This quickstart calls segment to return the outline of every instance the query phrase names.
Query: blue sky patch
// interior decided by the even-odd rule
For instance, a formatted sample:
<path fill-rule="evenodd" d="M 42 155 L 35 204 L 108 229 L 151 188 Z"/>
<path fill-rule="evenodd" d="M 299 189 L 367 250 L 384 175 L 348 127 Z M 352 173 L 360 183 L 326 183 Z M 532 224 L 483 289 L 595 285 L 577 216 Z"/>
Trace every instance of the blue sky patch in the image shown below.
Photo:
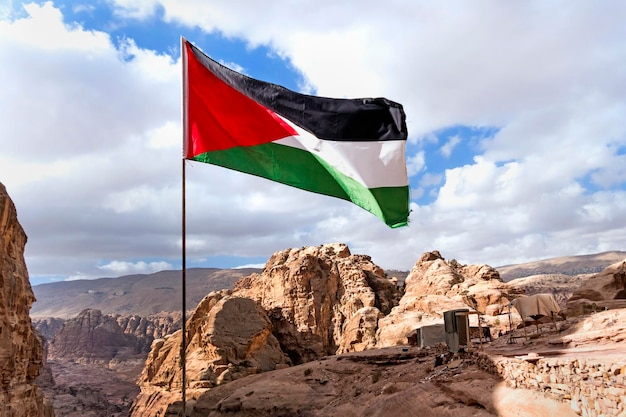
<path fill-rule="evenodd" d="M 410 178 L 413 200 L 422 205 L 430 204 L 436 200 L 439 188 L 444 184 L 445 170 L 472 164 L 476 155 L 480 155 L 482 141 L 493 137 L 500 129 L 489 126 L 476 126 L 454 125 L 432 132 L 419 142 L 424 153 L 424 160 L 425 166 L 423 171 Z M 419 145 L 409 145 L 407 152 L 410 156 L 419 151 Z"/>

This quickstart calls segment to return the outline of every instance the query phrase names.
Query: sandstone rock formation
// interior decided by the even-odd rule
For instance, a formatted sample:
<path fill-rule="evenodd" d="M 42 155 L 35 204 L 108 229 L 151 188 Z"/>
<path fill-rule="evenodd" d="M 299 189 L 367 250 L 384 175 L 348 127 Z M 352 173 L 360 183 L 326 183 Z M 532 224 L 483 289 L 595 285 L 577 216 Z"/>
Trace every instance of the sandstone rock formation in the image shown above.
<path fill-rule="evenodd" d="M 520 295 L 520 291 L 501 280 L 497 271 L 488 265 L 462 265 L 454 260 L 446 261 L 437 250 L 423 254 L 412 269 L 405 281 L 405 293 L 400 302 L 389 314 L 380 320 L 376 336 L 376 347 L 384 347 L 407 343 L 407 337 L 415 328 L 436 323 L 443 323 L 443 313 L 448 310 L 468 308 L 473 309 L 485 315 L 487 323 L 495 325 L 497 316 L 507 312 L 506 307 L 510 301 Z M 470 323 L 476 320 L 474 316 L 470 318 Z"/>
<path fill-rule="evenodd" d="M 279 251 L 270 258 L 261 274 L 254 274 L 239 281 L 233 292 L 225 291 L 211 293 L 200 303 L 188 321 L 187 364 L 187 379 L 189 383 L 189 398 L 196 398 L 208 389 L 245 376 L 309 361 L 340 352 L 362 350 L 373 347 L 378 318 L 389 312 L 398 301 L 400 294 L 396 280 L 387 278 L 383 270 L 371 262 L 370 256 L 351 255 L 348 247 L 342 243 Z M 170 337 L 155 342 L 139 382 L 142 391 L 132 409 L 133 417 L 164 415 L 168 404 L 180 399 L 180 357 L 181 333 L 177 332 Z"/>
<path fill-rule="evenodd" d="M 626 308 L 626 259 L 611 265 L 599 273 L 585 281 L 579 288 L 575 290 L 567 302 L 567 315 L 579 315 L 602 310 L 620 308 Z"/>
<path fill-rule="evenodd" d="M 345 244 L 328 244 L 315 247 L 296 248 L 278 252 L 271 256 L 261 274 L 254 274 L 237 282 L 234 292 L 238 295 L 258 300 L 272 321 L 274 332 L 281 344 L 281 348 L 288 354 L 294 364 L 310 361 L 326 355 L 374 347 L 374 335 L 378 317 L 389 313 L 401 296 L 396 280 L 388 278 L 383 270 L 372 262 L 370 256 L 352 255 Z M 346 332 L 346 326 L 350 328 L 350 337 Z"/>
<path fill-rule="evenodd" d="M 140 393 L 135 381 L 142 369 L 143 361 L 127 362 L 112 365 L 99 363 L 78 363 L 72 360 L 55 359 L 48 362 L 48 366 L 36 381 L 53 404 L 57 417 L 128 417 L 132 400 Z"/>
<path fill-rule="evenodd" d="M 230 291 L 212 292 L 202 300 L 187 322 L 187 336 L 186 355 L 187 370 L 186 377 L 190 387 L 190 399 L 211 387 L 258 372 L 273 370 L 282 365 L 287 365 L 288 359 L 281 350 L 278 342 L 271 332 L 271 323 L 264 311 L 254 300 L 230 295 Z M 180 399 L 181 376 L 180 359 L 180 351 L 182 334 L 179 330 L 172 336 L 155 341 L 139 381 L 141 392 L 134 404 L 132 410 L 132 416 L 162 416 L 168 404 Z"/>
<path fill-rule="evenodd" d="M 352 255 L 345 244 L 328 244 L 315 247 L 289 249 L 275 253 L 268 261 L 263 272 L 240 279 L 232 292 L 212 293 L 202 301 L 188 322 L 187 375 L 192 402 L 208 389 L 257 372 L 305 363 L 331 355 L 406 344 L 408 334 L 421 325 L 442 321 L 443 311 L 459 308 L 472 308 L 495 317 L 519 293 L 501 281 L 497 271 L 486 265 L 461 265 L 455 261 L 446 261 L 437 251 L 424 254 L 406 279 L 404 293 L 398 286 L 398 280 L 387 276 L 367 255 Z M 180 399 L 180 332 L 164 340 L 155 342 L 140 380 L 141 394 L 133 407 L 133 416 L 166 415 L 168 404 Z M 233 329 L 225 334 L 217 324 L 229 322 Z M 240 321 L 248 321 L 254 330 L 241 328 Z"/>
<path fill-rule="evenodd" d="M 23 254 L 27 238 L 25 233 L 18 221 L 15 207 L 4 186 L 0 182 L 0 415 L 14 417 L 36 417 L 53 415 L 52 407 L 45 399 L 42 392 L 34 382 L 39 373 L 44 359 L 42 341 L 33 328 L 28 314 L 34 299 Z"/>
<path fill-rule="evenodd" d="M 173 332 L 181 327 L 181 313 L 161 313 L 142 317 L 135 315 L 102 314 L 101 310 L 85 309 L 76 317 L 70 319 L 54 318 L 33 319 L 33 326 L 44 337 L 49 359 L 37 381 L 47 397 L 52 401 L 57 415 L 68 417 L 117 417 L 127 416 L 132 402 L 139 392 L 135 382 L 140 373 L 153 341 Z"/>
<path fill-rule="evenodd" d="M 77 317 L 67 320 L 47 318 L 34 321 L 35 327 L 47 337 L 48 353 L 48 359 L 54 359 L 71 360 L 82 363 L 107 363 L 112 360 L 119 362 L 139 359 L 143 360 L 149 352 L 152 341 L 171 333 L 180 328 L 180 313 L 164 313 L 142 317 L 135 315 L 102 314 L 101 310 L 91 309 L 85 309 Z"/>
<path fill-rule="evenodd" d="M 93 361 L 108 362 L 117 355 L 127 358 L 135 357 L 142 353 L 135 344 L 136 339 L 122 332 L 116 320 L 109 316 L 105 316 L 98 310 L 87 309 L 80 313 L 78 317 L 66 321 L 62 329 L 58 331 L 53 340 L 48 343 L 48 359 L 63 358 L 75 358 L 88 363 Z"/>

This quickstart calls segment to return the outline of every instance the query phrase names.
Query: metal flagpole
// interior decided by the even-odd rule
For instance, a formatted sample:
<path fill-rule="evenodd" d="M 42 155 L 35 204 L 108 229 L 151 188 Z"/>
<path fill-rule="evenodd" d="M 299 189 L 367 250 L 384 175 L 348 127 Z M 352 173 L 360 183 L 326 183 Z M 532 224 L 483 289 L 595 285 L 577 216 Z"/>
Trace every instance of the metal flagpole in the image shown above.
<path fill-rule="evenodd" d="M 182 376 L 181 381 L 182 416 L 186 416 L 186 333 L 186 186 L 186 151 L 187 127 L 187 114 L 186 110 L 187 90 L 187 81 L 186 77 L 187 67 L 187 61 L 185 45 L 185 39 L 181 36 L 182 96 L 182 110 L 181 114 L 183 138 L 182 173 L 182 219 L 181 230 L 182 236 L 181 247 L 182 251 L 181 262 L 181 279 L 182 283 L 181 287 L 182 297 L 182 335 L 180 351 L 181 369 Z"/>
<path fill-rule="evenodd" d="M 181 290 L 182 294 L 182 324 L 181 357 L 181 370 L 182 376 L 181 387 L 183 414 L 181 415 L 186 416 L 186 223 L 185 172 L 185 159 L 183 156 L 182 161 L 182 246 L 182 286 Z"/>

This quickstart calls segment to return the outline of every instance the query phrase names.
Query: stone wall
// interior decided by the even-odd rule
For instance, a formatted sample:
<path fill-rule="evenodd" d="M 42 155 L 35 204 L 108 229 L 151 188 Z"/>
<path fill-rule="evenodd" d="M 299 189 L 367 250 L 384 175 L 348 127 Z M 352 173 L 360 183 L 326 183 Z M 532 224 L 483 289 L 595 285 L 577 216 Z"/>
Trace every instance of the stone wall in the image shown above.
<path fill-rule="evenodd" d="M 510 387 L 532 389 L 539 391 L 550 397 L 570 404 L 573 411 L 585 417 L 595 417 L 626 416 L 626 359 L 601 359 L 565 357 L 546 357 L 530 361 L 522 359 L 498 356 L 490 356 L 478 351 L 472 356 L 478 366 L 490 372 L 501 376 Z"/>

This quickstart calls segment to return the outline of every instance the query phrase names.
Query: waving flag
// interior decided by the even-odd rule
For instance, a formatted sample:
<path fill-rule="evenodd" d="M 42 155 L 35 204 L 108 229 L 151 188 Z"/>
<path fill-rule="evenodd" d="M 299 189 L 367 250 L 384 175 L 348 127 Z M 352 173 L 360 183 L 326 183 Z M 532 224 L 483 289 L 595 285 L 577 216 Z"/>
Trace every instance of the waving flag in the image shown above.
<path fill-rule="evenodd" d="M 404 109 L 401 105 L 383 98 L 343 99 L 324 98 L 296 93 L 278 85 L 254 79 L 234 71 L 214 61 L 188 42 L 183 39 L 183 80 L 184 158 L 220 166 L 265 178 L 308 191 L 348 200 L 377 216 L 391 227 L 407 226 L 409 211 L 409 192 L 405 156 L 407 133 Z"/>

